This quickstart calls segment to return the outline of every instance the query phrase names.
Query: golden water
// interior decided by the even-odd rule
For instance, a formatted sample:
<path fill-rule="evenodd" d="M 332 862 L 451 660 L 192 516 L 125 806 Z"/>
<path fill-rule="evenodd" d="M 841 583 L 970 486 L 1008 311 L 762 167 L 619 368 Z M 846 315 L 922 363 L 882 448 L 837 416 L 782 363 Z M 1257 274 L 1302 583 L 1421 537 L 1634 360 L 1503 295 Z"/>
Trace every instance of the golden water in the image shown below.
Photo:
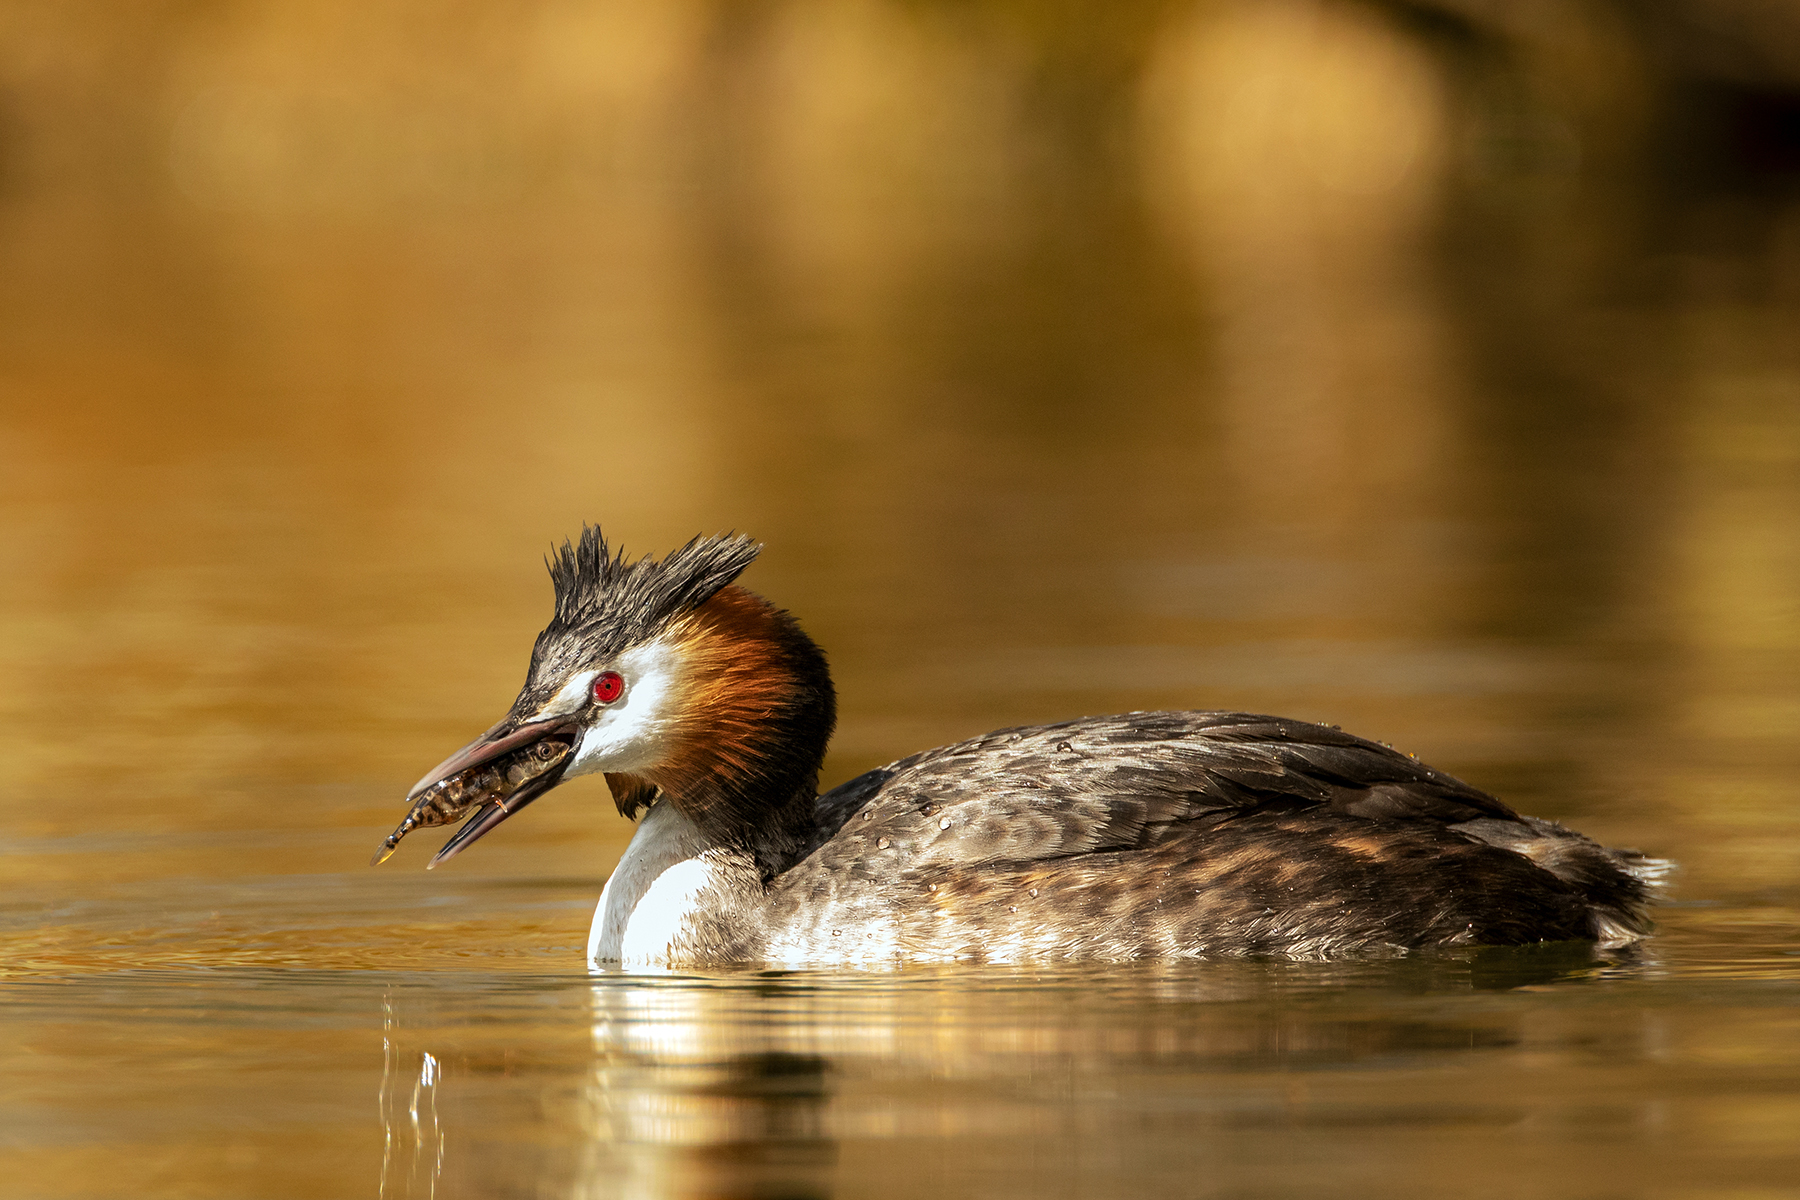
<path fill-rule="evenodd" d="M 0 850 L 0 1193 L 25 1197 L 655 1196 L 1800 1196 L 1800 215 L 1774 197 L 1672 193 L 1631 157 L 1646 117 L 1604 27 L 1541 45 L 1503 106 L 1411 27 L 1354 4 L 1124 5 L 1115 17 L 1014 5 L 905 5 L 849 4 L 20 6 L 0 29 L 0 751 L 7 803 Z M 1145 707 L 1237 707 L 1330 722 L 1398 745 L 1536 812 L 1682 863 L 1659 935 L 1638 958 L 1604 963 L 1562 949 L 1375 964 L 1241 964 L 589 980 L 579 950 L 599 887 L 628 836 L 597 779 L 569 784 L 438 872 L 418 834 L 380 871 L 364 866 L 418 774 L 505 711 L 549 602 L 540 554 L 590 520 L 637 552 L 736 527 L 769 547 L 745 581 L 796 613 L 831 653 L 844 708 L 828 783 L 922 747 L 1007 724 Z"/>

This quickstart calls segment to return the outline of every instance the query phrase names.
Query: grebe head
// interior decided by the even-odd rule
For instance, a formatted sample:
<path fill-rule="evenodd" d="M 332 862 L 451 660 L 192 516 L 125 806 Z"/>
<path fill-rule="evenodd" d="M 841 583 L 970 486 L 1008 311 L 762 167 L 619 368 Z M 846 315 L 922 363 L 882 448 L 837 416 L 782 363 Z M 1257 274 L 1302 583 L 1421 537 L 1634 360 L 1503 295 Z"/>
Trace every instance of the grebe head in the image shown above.
<path fill-rule="evenodd" d="M 424 776 L 409 794 L 415 815 L 447 785 L 474 781 L 471 799 L 445 808 L 450 821 L 472 806 L 476 811 L 431 862 L 432 867 L 453 856 L 534 799 L 572 776 L 604 772 L 620 812 L 630 818 L 654 803 L 671 803 L 712 842 L 749 849 L 760 860 L 780 858 L 805 831 L 824 750 L 835 720 L 835 698 L 824 656 L 789 615 L 733 582 L 761 549 L 746 536 L 698 538 L 660 560 L 613 555 L 598 528 L 585 528 L 575 545 L 565 542 L 548 563 L 555 590 L 555 614 L 535 643 L 526 683 L 505 719 Z M 532 762 L 553 764 L 533 776 Z M 410 827 L 403 823 L 386 848 Z"/>

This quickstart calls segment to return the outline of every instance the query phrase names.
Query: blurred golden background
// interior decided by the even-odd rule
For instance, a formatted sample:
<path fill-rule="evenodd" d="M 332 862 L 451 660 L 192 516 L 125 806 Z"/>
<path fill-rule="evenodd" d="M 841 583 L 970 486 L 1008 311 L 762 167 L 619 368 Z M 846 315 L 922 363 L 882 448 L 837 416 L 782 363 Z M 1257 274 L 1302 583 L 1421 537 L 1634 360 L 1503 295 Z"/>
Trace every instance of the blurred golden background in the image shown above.
<path fill-rule="evenodd" d="M 153 881 L 297 877 L 433 895 L 415 839 L 378 886 L 361 866 L 417 773 L 505 710 L 549 601 L 539 556 L 589 520 L 639 554 L 733 527 L 768 544 L 747 583 L 795 611 L 834 657 L 844 714 L 830 781 L 928 745 L 1007 724 L 1137 707 L 1235 707 L 1331 721 L 1413 751 L 1541 813 L 1683 861 L 1690 891 L 1790 909 L 1800 862 L 1794 729 L 1800 721 L 1800 8 L 1747 0 L 1091 3 L 920 0 L 160 3 L 13 0 L 0 15 L 0 754 L 11 786 L 3 859 L 16 886 L 39 900 L 126 885 L 142 913 L 172 903 Z M 628 834 L 596 782 L 565 790 L 455 865 L 471 875 L 601 878 Z"/>

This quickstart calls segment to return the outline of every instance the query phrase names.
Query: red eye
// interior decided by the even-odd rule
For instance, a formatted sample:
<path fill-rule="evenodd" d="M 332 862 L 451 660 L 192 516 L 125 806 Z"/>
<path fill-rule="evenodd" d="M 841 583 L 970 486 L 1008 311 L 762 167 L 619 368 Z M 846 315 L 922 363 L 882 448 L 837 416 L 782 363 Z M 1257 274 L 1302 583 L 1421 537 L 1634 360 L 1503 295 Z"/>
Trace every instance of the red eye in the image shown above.
<path fill-rule="evenodd" d="M 624 681 L 618 673 L 607 671 L 596 676 L 592 686 L 593 696 L 598 703 L 609 704 L 617 700 L 624 692 Z"/>

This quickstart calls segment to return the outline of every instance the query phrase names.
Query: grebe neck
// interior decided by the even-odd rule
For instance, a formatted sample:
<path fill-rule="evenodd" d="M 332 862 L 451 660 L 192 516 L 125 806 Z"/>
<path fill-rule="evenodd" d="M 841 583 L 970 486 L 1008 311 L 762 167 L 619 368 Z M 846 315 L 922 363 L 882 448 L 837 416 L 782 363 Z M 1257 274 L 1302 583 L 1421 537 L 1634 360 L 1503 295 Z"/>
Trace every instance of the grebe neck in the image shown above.
<path fill-rule="evenodd" d="M 657 765 L 633 774 L 609 773 L 606 777 L 620 811 L 629 817 L 648 807 L 671 806 L 691 826 L 705 848 L 748 853 L 765 882 L 794 863 L 808 843 L 815 825 L 818 775 L 835 722 L 835 694 L 825 656 L 790 616 L 742 587 L 731 584 L 697 609 L 684 630 L 687 706 L 671 732 L 668 751 Z"/>

